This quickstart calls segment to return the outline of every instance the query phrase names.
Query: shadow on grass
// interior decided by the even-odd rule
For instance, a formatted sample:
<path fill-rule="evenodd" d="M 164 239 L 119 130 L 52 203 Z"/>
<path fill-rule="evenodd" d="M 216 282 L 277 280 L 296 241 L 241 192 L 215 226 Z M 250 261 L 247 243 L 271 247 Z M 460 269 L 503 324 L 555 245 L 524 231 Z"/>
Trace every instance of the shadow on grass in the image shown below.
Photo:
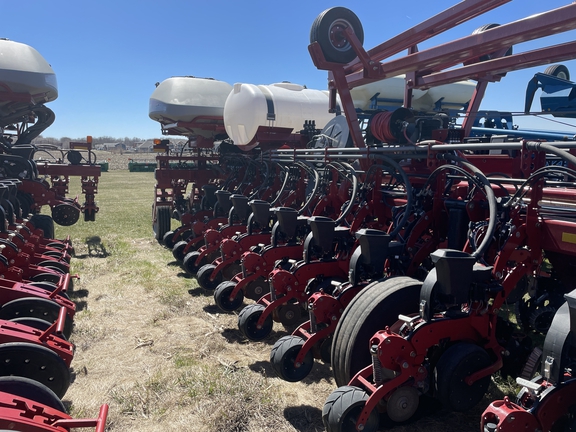
<path fill-rule="evenodd" d="M 94 236 L 88 237 L 85 241 L 87 248 L 87 253 L 79 255 L 77 254 L 73 257 L 77 259 L 94 258 L 105 258 L 111 255 L 106 249 L 104 245 L 103 245 L 99 236 Z"/>
<path fill-rule="evenodd" d="M 284 417 L 296 430 L 301 432 L 310 431 L 323 430 L 323 426 L 321 417 L 322 413 L 321 409 L 307 405 L 303 405 L 301 406 L 284 408 Z"/>

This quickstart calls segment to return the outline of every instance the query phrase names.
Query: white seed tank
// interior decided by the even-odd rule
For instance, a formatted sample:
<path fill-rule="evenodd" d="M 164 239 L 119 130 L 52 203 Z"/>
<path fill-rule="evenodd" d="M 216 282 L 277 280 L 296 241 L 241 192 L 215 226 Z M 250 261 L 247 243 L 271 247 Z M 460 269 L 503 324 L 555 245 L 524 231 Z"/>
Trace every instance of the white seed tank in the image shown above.
<path fill-rule="evenodd" d="M 25 44 L 1 38 L 0 43 L 0 116 L 7 115 L 30 105 L 32 101 L 36 103 L 43 103 L 55 100 L 58 94 L 56 75 L 48 63 L 37 50 Z"/>
<path fill-rule="evenodd" d="M 223 114 L 225 101 L 232 89 L 231 85 L 225 82 L 207 78 L 189 77 L 174 77 L 164 80 L 156 87 L 149 100 L 149 117 L 165 125 L 178 122 L 191 122 L 200 117 L 209 117 L 222 118 Z M 209 136 L 212 132 L 199 129 L 197 133 L 204 136 Z"/>
<path fill-rule="evenodd" d="M 301 85 L 289 83 L 277 83 L 269 85 L 259 85 L 240 83 L 236 83 L 226 101 L 224 108 L 224 124 L 228 135 L 236 145 L 246 145 L 253 142 L 259 127 L 291 128 L 295 132 L 302 130 L 305 121 L 314 120 L 317 129 L 321 129 L 336 115 L 328 112 L 329 104 L 328 92 L 324 91 L 308 89 Z"/>
<path fill-rule="evenodd" d="M 426 90 L 414 89 L 412 99 L 412 108 L 417 111 L 434 111 L 437 102 L 440 102 L 442 107 L 447 108 L 460 108 L 470 100 L 476 85 L 471 81 L 463 81 L 455 83 L 433 87 Z M 357 87 L 351 90 L 352 99 L 355 107 L 363 110 L 369 109 L 371 105 L 371 98 L 377 95 L 377 98 L 381 99 L 380 105 L 396 106 L 399 107 L 403 105 L 405 82 L 405 77 L 403 75 L 389 78 Z"/>

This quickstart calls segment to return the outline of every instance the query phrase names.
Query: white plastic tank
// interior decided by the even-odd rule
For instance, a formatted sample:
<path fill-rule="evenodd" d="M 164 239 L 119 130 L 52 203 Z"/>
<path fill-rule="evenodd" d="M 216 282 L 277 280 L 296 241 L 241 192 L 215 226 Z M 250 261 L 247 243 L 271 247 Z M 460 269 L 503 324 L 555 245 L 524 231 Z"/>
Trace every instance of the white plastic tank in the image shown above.
<path fill-rule="evenodd" d="M 443 107 L 455 108 L 461 107 L 471 99 L 476 84 L 468 80 L 456 83 L 433 87 L 427 90 L 413 89 L 412 96 L 412 108 L 418 111 L 430 111 L 434 110 L 436 102 L 441 101 Z M 367 84 L 351 89 L 354 106 L 363 110 L 369 109 L 371 104 L 371 98 L 377 95 L 378 98 L 383 100 L 382 105 L 395 106 L 401 107 L 403 104 L 405 84 L 405 75 L 388 78 L 380 81 Z"/>
<path fill-rule="evenodd" d="M 20 105 L 24 107 L 30 104 L 31 99 L 38 104 L 52 101 L 58 97 L 58 93 L 56 76 L 51 66 L 37 50 L 28 45 L 3 38 L 0 38 L 0 116 L 4 110 L 14 112 Z M 30 95 L 30 99 L 22 101 L 21 94 Z"/>
<path fill-rule="evenodd" d="M 157 85 L 149 100 L 149 117 L 165 125 L 178 122 L 190 122 L 199 117 L 211 117 L 222 118 L 223 114 L 225 101 L 232 89 L 231 84 L 209 78 L 201 78 L 187 76 L 168 78 Z"/>
<path fill-rule="evenodd" d="M 317 129 L 321 129 L 336 115 L 329 112 L 329 96 L 327 91 L 308 89 L 301 85 L 283 82 L 269 85 L 258 85 L 242 83 L 234 84 L 233 91 L 229 94 L 224 107 L 224 124 L 228 135 L 236 145 L 242 145 L 253 144 L 258 128 L 262 126 L 293 129 L 295 131 L 301 131 L 306 120 L 314 120 Z"/>

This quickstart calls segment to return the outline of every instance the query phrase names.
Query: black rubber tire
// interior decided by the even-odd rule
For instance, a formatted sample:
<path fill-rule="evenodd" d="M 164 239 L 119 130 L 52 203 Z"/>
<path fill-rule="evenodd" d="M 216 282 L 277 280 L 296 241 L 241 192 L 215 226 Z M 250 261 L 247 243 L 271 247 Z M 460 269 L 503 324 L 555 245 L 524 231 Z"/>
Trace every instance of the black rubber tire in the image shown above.
<path fill-rule="evenodd" d="M 331 358 L 333 373 L 338 386 L 346 385 L 356 373 L 371 363 L 371 358 L 368 347 L 369 340 L 378 331 L 395 323 L 400 313 L 406 315 L 418 312 L 419 293 L 423 282 L 407 277 L 397 277 L 381 281 L 376 281 L 364 288 L 350 303 L 344 311 L 335 330 L 332 343 Z"/>
<path fill-rule="evenodd" d="M 235 289 L 236 283 L 229 281 L 222 281 L 216 288 L 214 292 L 214 299 L 216 304 L 222 311 L 227 312 L 231 312 L 236 310 L 243 304 L 244 296 L 242 291 L 239 291 L 234 299 L 230 301 L 230 293 Z"/>
<path fill-rule="evenodd" d="M 265 308 L 263 305 L 257 304 L 252 304 L 243 308 L 238 317 L 238 327 L 242 334 L 251 341 L 261 341 L 271 334 L 273 326 L 271 315 L 268 316 L 261 329 L 256 329 L 256 324 Z"/>
<path fill-rule="evenodd" d="M 37 264 L 38 266 L 43 267 L 54 269 L 59 269 L 57 270 L 64 274 L 69 273 L 69 265 L 63 262 L 56 260 L 51 260 L 45 259 L 47 260 L 42 261 Z"/>
<path fill-rule="evenodd" d="M 496 23 L 492 23 L 481 26 L 475 30 L 474 30 L 472 34 L 478 34 L 496 27 L 500 27 L 500 24 Z M 481 62 L 493 59 L 494 58 L 494 53 L 490 53 L 479 57 L 479 61 Z M 513 54 L 513 49 L 514 48 L 510 47 L 505 54 L 505 56 L 509 56 Z M 504 73 L 505 74 L 500 74 L 503 76 L 507 75 Z"/>
<path fill-rule="evenodd" d="M 358 387 L 348 386 L 342 386 L 330 394 L 325 403 L 322 410 L 322 419 L 327 432 L 349 432 L 356 431 L 356 424 L 357 418 L 362 411 L 368 398 L 368 394 L 362 389 Z M 363 432 L 376 432 L 379 428 L 379 416 L 375 409 L 370 415 L 366 424 L 364 425 Z"/>
<path fill-rule="evenodd" d="M 300 367 L 296 367 L 294 362 L 304 344 L 304 340 L 300 337 L 292 335 L 288 335 L 279 339 L 274 345 L 271 351 L 270 358 L 270 362 L 278 376 L 284 380 L 290 382 L 297 382 L 302 380 L 308 376 L 314 364 L 313 352 L 308 350 Z"/>
<path fill-rule="evenodd" d="M 184 251 L 188 243 L 187 241 L 178 241 L 180 242 L 175 243 L 172 249 L 172 253 L 175 260 L 179 262 L 182 262 L 185 256 Z"/>
<path fill-rule="evenodd" d="M 477 345 L 469 343 L 458 343 L 448 348 L 441 356 L 435 368 L 436 398 L 448 409 L 453 411 L 462 412 L 469 410 L 479 403 L 485 395 L 492 377 L 487 376 L 475 382 L 469 386 L 463 380 L 471 374 L 491 365 L 492 362 L 489 355 L 484 349 Z"/>
<path fill-rule="evenodd" d="M 15 376 L 0 376 L 0 391 L 31 400 L 52 408 L 63 413 L 68 413 L 63 403 L 53 391 L 45 385 L 37 381 L 25 377 Z"/>
<path fill-rule="evenodd" d="M 26 317 L 38 318 L 52 323 L 57 320 L 60 310 L 60 306 L 55 302 L 47 299 L 35 297 L 23 297 L 6 303 L 0 307 L 0 319 L 10 320 L 12 319 Z M 68 340 L 72 332 L 73 323 L 71 318 L 67 315 L 63 333 Z"/>
<path fill-rule="evenodd" d="M 182 266 L 185 271 L 191 276 L 195 276 L 198 271 L 202 266 L 206 264 L 204 258 L 197 266 L 195 263 L 197 259 L 200 255 L 200 252 L 194 251 L 187 254 L 184 258 L 182 262 Z"/>
<path fill-rule="evenodd" d="M 544 74 L 551 75 L 569 81 L 570 79 L 570 74 L 568 69 L 565 65 L 559 64 L 555 64 L 557 65 L 552 65 L 546 68 L 544 72 Z"/>
<path fill-rule="evenodd" d="M 269 282 L 262 277 L 260 277 L 250 283 L 244 288 L 245 292 L 244 293 L 245 297 L 252 300 L 257 301 L 264 295 L 270 292 Z"/>
<path fill-rule="evenodd" d="M 207 290 L 214 290 L 222 281 L 222 277 L 221 273 L 217 273 L 215 280 L 210 280 L 210 276 L 212 275 L 213 271 L 216 267 L 212 264 L 207 264 L 198 269 L 196 276 L 199 286 Z"/>
<path fill-rule="evenodd" d="M 155 236 L 156 240 L 161 243 L 164 236 L 171 228 L 171 212 L 169 207 L 165 206 L 157 206 L 156 209 L 155 221 L 153 223 L 153 229 Z"/>
<path fill-rule="evenodd" d="M 174 238 L 174 231 L 169 231 L 164 234 L 164 235 L 162 239 L 162 243 L 165 247 L 169 249 L 173 249 L 174 245 L 175 244 L 173 240 Z"/>
<path fill-rule="evenodd" d="M 45 385 L 49 388 L 61 399 L 65 394 L 70 384 L 70 370 L 63 360 L 54 352 L 43 346 L 29 343 L 17 342 L 0 344 L 0 362 L 3 366 L 0 373 L 4 376 L 21 376 L 35 380 Z"/>
<path fill-rule="evenodd" d="M 51 239 L 55 238 L 55 233 L 54 222 L 51 216 L 46 215 L 36 214 L 31 217 L 30 221 L 34 226 L 34 227 L 38 229 L 42 229 L 44 238 Z"/>
<path fill-rule="evenodd" d="M 58 284 L 62 278 L 60 273 L 53 273 L 43 272 L 32 276 L 30 279 L 31 282 L 49 282 L 53 284 Z"/>
<path fill-rule="evenodd" d="M 337 41 L 332 37 L 336 33 L 332 30 L 336 27 L 352 27 L 353 31 L 362 44 L 364 40 L 364 32 L 360 21 L 356 15 L 348 9 L 343 7 L 333 7 L 322 12 L 316 19 L 311 27 L 310 36 L 310 43 L 318 42 L 327 61 L 343 64 L 347 64 L 358 56 L 357 55 L 350 43 L 345 39 Z"/>

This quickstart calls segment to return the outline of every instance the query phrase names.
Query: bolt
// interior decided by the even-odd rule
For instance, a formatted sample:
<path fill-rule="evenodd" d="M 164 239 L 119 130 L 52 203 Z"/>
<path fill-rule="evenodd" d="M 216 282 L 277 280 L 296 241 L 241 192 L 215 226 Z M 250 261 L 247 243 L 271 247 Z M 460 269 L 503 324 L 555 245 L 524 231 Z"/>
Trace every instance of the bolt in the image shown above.
<path fill-rule="evenodd" d="M 414 358 L 415 356 L 416 358 L 416 354 L 413 350 L 410 354 L 410 356 Z"/>
<path fill-rule="evenodd" d="M 261 267 L 257 266 L 254 268 L 258 271 L 261 269 L 259 268 Z"/>
<path fill-rule="evenodd" d="M 289 293 L 292 289 L 291 286 L 287 286 L 287 290 Z"/>
<path fill-rule="evenodd" d="M 302 365 L 301 364 L 300 362 L 296 362 L 295 365 L 296 368 L 298 368 Z"/>
<path fill-rule="evenodd" d="M 390 344 L 391 342 L 391 340 L 390 339 L 386 339 L 385 342 L 386 344 Z"/>
<path fill-rule="evenodd" d="M 408 362 L 405 362 L 402 364 L 402 368 L 407 369 L 409 366 Z"/>
<path fill-rule="evenodd" d="M 364 429 L 364 425 L 363 424 L 359 424 L 361 425 L 357 425 L 359 426 L 357 427 L 359 431 L 362 431 Z"/>
<path fill-rule="evenodd" d="M 332 316 L 331 320 L 332 318 L 332 321 L 336 321 L 337 319 L 337 317 L 336 316 Z"/>

